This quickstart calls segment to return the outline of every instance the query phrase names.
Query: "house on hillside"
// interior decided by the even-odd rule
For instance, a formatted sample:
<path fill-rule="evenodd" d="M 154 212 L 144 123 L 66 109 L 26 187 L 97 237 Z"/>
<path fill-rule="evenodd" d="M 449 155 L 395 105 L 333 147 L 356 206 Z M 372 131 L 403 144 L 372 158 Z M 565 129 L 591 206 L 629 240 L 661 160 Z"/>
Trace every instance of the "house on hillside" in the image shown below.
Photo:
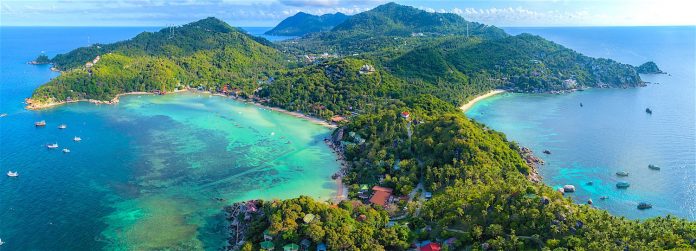
<path fill-rule="evenodd" d="M 371 203 L 381 206 L 385 206 L 389 203 L 393 190 L 392 188 L 388 188 L 379 186 L 374 186 L 372 189 L 374 192 L 370 200 Z"/>

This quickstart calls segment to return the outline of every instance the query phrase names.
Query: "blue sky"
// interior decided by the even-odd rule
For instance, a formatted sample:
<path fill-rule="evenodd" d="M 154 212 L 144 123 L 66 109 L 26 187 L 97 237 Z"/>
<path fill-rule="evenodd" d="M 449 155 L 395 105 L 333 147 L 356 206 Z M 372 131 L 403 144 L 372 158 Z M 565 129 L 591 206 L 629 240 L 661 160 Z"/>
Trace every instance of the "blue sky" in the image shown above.
<path fill-rule="evenodd" d="M 258 0 L 254 1 L 226 0 L 90 0 L 84 1 L 68 0 L 2 0 L 0 4 L 0 25 L 5 26 L 162 26 L 183 24 L 213 15 L 235 26 L 274 26 L 283 19 L 300 11 L 316 14 L 340 12 L 353 15 L 390 1 L 376 0 Z M 664 25 L 696 25 L 696 16 L 691 13 L 696 7 L 695 1 L 685 0 L 534 0 L 475 0 L 471 1 L 453 0 L 426 1 L 404 0 L 395 2 L 435 12 L 450 12 L 458 14 L 469 20 L 500 26 L 641 26 Z"/>

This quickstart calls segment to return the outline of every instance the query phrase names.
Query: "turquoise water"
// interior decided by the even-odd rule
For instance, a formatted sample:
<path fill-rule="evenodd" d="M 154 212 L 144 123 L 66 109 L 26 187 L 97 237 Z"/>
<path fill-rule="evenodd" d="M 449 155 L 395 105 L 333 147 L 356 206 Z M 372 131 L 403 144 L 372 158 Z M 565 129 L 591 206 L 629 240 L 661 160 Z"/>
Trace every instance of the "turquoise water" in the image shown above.
<path fill-rule="evenodd" d="M 33 66 L 25 63 L 43 51 L 51 56 L 90 42 L 110 42 L 131 37 L 143 30 L 157 30 L 153 28 L 15 28 L 1 27 L 0 32 L 0 112 L 9 114 L 0 121 L 0 237 L 5 243 L 0 250 L 133 250 L 175 248 L 183 250 L 216 249 L 224 244 L 226 233 L 221 208 L 229 202 L 257 198 L 269 199 L 294 197 L 304 194 L 327 200 L 336 192 L 336 184 L 329 178 L 338 168 L 335 157 L 322 140 L 331 133 L 329 129 L 283 114 L 221 97 L 204 94 L 183 93 L 164 96 L 140 95 L 124 96 L 118 105 L 71 104 L 40 111 L 25 111 L 21 102 L 39 85 L 56 76 L 47 66 Z M 47 143 L 55 143 L 72 151 L 66 154 L 45 148 Z M 34 128 L 33 122 L 46 119 L 48 125 L 44 128 Z M 18 171 L 21 177 L 9 178 L 4 175 L 9 170 Z M 69 127 L 62 131 L 55 127 L 65 122 Z M 81 136 L 82 142 L 72 142 L 73 136 Z"/>
<path fill-rule="evenodd" d="M 614 214 L 636 219 L 671 214 L 692 220 L 696 219 L 696 92 L 695 55 L 696 27 L 632 27 L 618 28 L 506 28 L 511 33 L 529 32 L 543 36 L 587 55 L 611 58 L 621 62 L 637 65 L 649 60 L 655 61 L 661 69 L 672 75 L 641 75 L 644 80 L 656 83 L 643 88 L 627 89 L 598 89 L 562 95 L 540 94 L 503 94 L 481 101 L 466 112 L 467 116 L 505 133 L 509 138 L 529 147 L 548 162 L 539 168 L 546 184 L 557 187 L 567 184 L 574 184 L 579 190 L 571 195 L 581 204 L 591 198 L 596 206 Z M 642 211 L 635 208 L 640 200 L 653 204 L 654 208 Z M 615 184 L 620 181 L 630 182 L 631 186 L 625 190 L 616 189 Z M 614 175 L 618 171 L 628 171 L 630 176 L 624 178 Z M 661 171 L 648 170 L 649 163 L 661 166 Z M 645 113 L 646 106 L 653 110 L 652 116 Z M 551 151 L 551 155 L 541 154 L 546 149 Z M 600 200 L 600 196 L 608 196 L 607 200 Z"/>

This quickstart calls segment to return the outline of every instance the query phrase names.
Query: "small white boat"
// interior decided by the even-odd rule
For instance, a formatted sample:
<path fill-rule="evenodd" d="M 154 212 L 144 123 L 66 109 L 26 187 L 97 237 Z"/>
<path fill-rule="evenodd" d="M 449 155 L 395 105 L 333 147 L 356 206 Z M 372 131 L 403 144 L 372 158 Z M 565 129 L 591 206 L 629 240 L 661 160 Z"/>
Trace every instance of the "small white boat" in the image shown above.
<path fill-rule="evenodd" d="M 82 140 L 81 137 L 75 136 L 73 140 L 77 142 L 81 141 Z"/>
<path fill-rule="evenodd" d="M 65 148 L 61 151 L 64 153 L 70 153 L 70 150 L 66 148 Z"/>
<path fill-rule="evenodd" d="M 57 143 L 52 143 L 54 144 L 49 144 L 48 143 L 47 148 L 51 149 L 55 149 L 59 147 Z"/>
<path fill-rule="evenodd" d="M 0 246 L 1 246 L 6 242 L 3 242 L 0 238 Z"/>
<path fill-rule="evenodd" d="M 7 113 L 2 113 L 1 115 L 0 113 L 0 118 L 8 116 L 7 115 Z M 2 242 L 1 241 L 0 239 L 0 246 Z"/>
<path fill-rule="evenodd" d="M 12 171 L 8 171 L 7 176 L 10 177 L 18 177 L 18 173 L 17 171 L 13 172 Z"/>
<path fill-rule="evenodd" d="M 67 125 L 66 124 L 62 124 L 58 126 L 58 129 L 66 129 L 67 127 Z"/>

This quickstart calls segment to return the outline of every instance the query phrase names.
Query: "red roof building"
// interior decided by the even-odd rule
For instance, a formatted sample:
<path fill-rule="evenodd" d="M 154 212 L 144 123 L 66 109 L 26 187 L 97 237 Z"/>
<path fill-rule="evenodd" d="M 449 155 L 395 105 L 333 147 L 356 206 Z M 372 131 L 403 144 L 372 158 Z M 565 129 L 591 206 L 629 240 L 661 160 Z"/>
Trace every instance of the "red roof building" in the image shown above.
<path fill-rule="evenodd" d="M 404 111 L 401 113 L 401 117 L 405 118 L 409 118 L 410 114 L 408 111 Z"/>
<path fill-rule="evenodd" d="M 419 250 L 422 251 L 440 251 L 441 249 L 441 248 L 440 244 L 431 242 L 426 245 L 420 247 Z"/>
<path fill-rule="evenodd" d="M 384 206 L 387 204 L 393 190 L 394 189 L 378 186 L 374 186 L 372 189 L 374 192 L 373 196 L 371 197 L 370 202 L 377 205 Z"/>

